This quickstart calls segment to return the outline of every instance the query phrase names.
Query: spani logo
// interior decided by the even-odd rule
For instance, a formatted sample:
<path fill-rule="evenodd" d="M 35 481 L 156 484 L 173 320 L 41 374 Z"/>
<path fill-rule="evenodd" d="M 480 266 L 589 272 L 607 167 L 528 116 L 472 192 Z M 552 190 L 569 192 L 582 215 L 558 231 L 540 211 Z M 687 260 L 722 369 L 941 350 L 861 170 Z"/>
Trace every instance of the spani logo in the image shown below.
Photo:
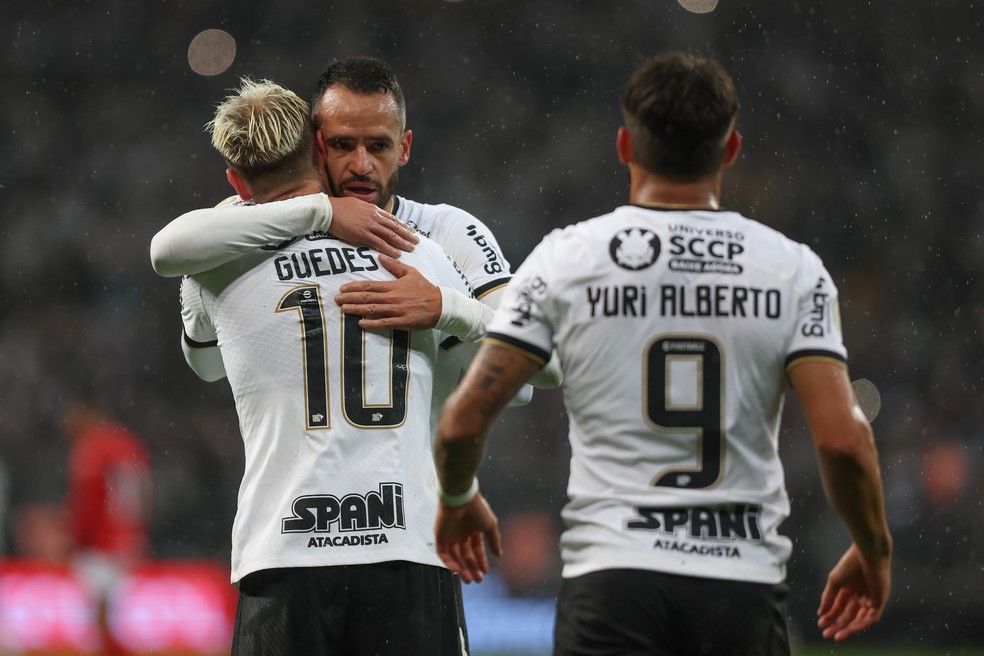
<path fill-rule="evenodd" d="M 623 269 L 634 271 L 646 269 L 655 263 L 660 253 L 661 245 L 658 236 L 651 231 L 643 228 L 628 228 L 617 233 L 610 242 L 609 251 L 614 262 Z"/>

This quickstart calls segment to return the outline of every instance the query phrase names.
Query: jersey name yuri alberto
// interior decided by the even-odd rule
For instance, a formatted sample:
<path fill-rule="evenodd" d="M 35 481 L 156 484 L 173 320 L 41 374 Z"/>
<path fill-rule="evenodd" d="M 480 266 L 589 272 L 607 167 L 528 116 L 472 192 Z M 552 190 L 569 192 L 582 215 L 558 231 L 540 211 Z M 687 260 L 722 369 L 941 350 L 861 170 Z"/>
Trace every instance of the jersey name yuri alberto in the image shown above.
<path fill-rule="evenodd" d="M 545 363 L 555 348 L 564 371 L 564 395 L 569 414 L 572 455 L 562 550 L 565 577 L 608 568 L 639 568 L 717 578 L 773 583 L 783 580 L 791 543 L 777 529 L 790 510 L 778 453 L 778 432 L 788 369 L 813 358 L 844 366 L 847 354 L 841 339 L 836 289 L 817 254 L 774 230 L 731 211 L 667 210 L 627 205 L 605 215 L 551 233 L 534 249 L 508 286 L 487 338 Z"/>

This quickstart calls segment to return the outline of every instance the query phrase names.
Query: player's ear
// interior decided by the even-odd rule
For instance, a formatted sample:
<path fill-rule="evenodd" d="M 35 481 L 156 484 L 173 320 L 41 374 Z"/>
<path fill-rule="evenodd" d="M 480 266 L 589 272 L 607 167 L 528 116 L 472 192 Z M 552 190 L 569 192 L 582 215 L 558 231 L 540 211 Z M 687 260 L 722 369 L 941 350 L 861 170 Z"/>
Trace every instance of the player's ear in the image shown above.
<path fill-rule="evenodd" d="M 730 133 L 727 139 L 725 150 L 722 162 L 722 166 L 729 166 L 736 160 L 741 148 L 742 142 L 742 138 L 740 132 L 735 128 Z"/>
<path fill-rule="evenodd" d="M 247 201 L 251 199 L 253 195 L 243 178 L 232 168 L 227 168 L 226 173 L 228 182 L 233 186 L 240 198 Z"/>
<path fill-rule="evenodd" d="M 412 139 L 412 130 L 404 130 L 400 144 L 401 151 L 398 163 L 399 166 L 403 166 L 409 162 L 410 150 Z"/>
<path fill-rule="evenodd" d="M 616 148 L 620 162 L 626 165 L 634 161 L 634 154 L 631 140 L 631 136 L 625 126 L 620 126 L 617 133 L 616 142 Z"/>

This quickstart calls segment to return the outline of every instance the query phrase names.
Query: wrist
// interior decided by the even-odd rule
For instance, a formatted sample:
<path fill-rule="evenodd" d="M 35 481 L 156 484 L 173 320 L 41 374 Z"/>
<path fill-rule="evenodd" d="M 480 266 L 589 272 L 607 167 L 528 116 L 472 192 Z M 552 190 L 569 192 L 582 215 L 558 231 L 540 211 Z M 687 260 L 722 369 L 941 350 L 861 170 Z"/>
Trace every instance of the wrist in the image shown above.
<path fill-rule="evenodd" d="M 458 507 L 463 506 L 471 502 L 479 492 L 479 486 L 477 477 L 473 477 L 472 482 L 468 489 L 464 492 L 460 494 L 448 494 L 443 489 L 439 489 L 439 498 L 442 504 L 451 507 Z"/>
<path fill-rule="evenodd" d="M 324 207 L 324 214 L 316 224 L 314 231 L 329 232 L 332 223 L 333 215 L 333 208 L 329 196 L 323 193 L 319 194 L 319 195 Z"/>

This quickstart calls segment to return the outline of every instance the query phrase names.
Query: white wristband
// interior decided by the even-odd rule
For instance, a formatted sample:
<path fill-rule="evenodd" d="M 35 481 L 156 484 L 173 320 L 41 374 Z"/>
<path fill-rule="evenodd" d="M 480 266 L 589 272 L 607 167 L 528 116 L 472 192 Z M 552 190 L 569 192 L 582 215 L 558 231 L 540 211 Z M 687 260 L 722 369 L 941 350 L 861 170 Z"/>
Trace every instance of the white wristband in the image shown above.
<path fill-rule="evenodd" d="M 456 495 L 448 495 L 443 490 L 439 490 L 439 497 L 441 502 L 445 505 L 451 507 L 459 507 L 467 504 L 479 493 L 479 486 L 477 477 L 473 477 L 471 485 L 466 492 Z"/>
<path fill-rule="evenodd" d="M 494 315 L 494 310 L 480 301 L 469 297 L 456 290 L 443 286 L 439 288 L 442 298 L 442 312 L 435 326 L 436 330 L 441 330 L 457 337 L 464 342 L 475 342 L 481 339 L 486 334 L 486 327 Z"/>

